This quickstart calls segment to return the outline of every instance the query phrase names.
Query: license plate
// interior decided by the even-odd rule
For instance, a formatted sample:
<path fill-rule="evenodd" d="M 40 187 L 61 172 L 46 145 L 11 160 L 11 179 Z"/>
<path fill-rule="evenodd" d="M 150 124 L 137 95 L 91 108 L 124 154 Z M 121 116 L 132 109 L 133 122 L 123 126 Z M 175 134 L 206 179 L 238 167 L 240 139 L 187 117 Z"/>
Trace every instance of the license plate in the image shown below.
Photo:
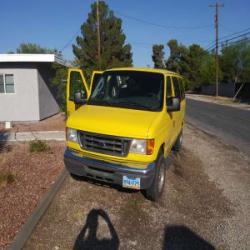
<path fill-rule="evenodd" d="M 126 176 L 123 176 L 123 184 L 122 186 L 127 188 L 136 189 L 140 189 L 140 178 L 134 178 Z"/>

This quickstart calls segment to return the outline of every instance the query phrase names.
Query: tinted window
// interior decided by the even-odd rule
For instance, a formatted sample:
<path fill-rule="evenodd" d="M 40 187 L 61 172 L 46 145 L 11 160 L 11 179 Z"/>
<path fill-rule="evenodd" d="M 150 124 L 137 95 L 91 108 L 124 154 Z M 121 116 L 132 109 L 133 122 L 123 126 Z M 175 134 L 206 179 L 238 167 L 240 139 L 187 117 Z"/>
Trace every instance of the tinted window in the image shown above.
<path fill-rule="evenodd" d="M 181 93 L 178 80 L 176 77 L 174 77 L 172 78 L 173 82 L 174 89 L 175 95 L 175 97 L 181 98 Z"/>
<path fill-rule="evenodd" d="M 88 104 L 95 105 L 122 107 L 126 108 L 147 110 L 158 111 L 162 109 L 163 102 L 164 76 L 158 73 L 143 72 L 137 71 L 111 71 L 103 74 L 94 90 L 89 100 Z"/>
<path fill-rule="evenodd" d="M 167 80 L 167 91 L 166 95 L 167 97 L 171 97 L 172 95 L 172 90 L 171 79 L 168 75 Z"/>
<path fill-rule="evenodd" d="M 183 100 L 185 97 L 185 92 L 184 83 L 183 79 L 179 79 L 181 94 L 181 99 Z"/>
<path fill-rule="evenodd" d="M 85 97 L 86 99 L 86 89 L 85 89 L 83 81 L 80 73 L 78 72 L 71 72 L 70 77 L 70 97 L 69 95 L 70 100 L 74 100 L 74 94 L 77 92 L 81 92 L 84 99 Z"/>
<path fill-rule="evenodd" d="M 101 73 L 95 73 L 92 84 L 92 92 L 94 90 L 96 86 L 102 75 Z"/>

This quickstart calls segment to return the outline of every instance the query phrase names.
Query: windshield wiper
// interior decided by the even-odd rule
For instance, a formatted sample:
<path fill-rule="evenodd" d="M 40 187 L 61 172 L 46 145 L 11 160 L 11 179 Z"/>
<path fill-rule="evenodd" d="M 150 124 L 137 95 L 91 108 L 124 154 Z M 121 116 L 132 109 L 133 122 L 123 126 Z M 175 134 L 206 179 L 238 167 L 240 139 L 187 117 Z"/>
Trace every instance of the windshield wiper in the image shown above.
<path fill-rule="evenodd" d="M 122 101 L 114 103 L 118 105 L 123 105 L 127 107 L 134 107 L 141 108 L 147 110 L 154 110 L 154 108 L 143 105 L 135 102 L 127 101 Z"/>
<path fill-rule="evenodd" d="M 110 106 L 112 104 L 108 101 L 104 100 L 89 100 L 87 104 L 92 105 L 106 105 Z"/>
<path fill-rule="evenodd" d="M 112 102 L 105 100 L 89 100 L 87 104 L 92 105 L 110 106 L 119 107 L 127 107 L 127 108 L 131 107 L 140 109 L 145 110 L 156 110 L 157 108 L 152 107 L 148 107 L 144 105 L 134 102 L 128 101 L 124 101 Z"/>

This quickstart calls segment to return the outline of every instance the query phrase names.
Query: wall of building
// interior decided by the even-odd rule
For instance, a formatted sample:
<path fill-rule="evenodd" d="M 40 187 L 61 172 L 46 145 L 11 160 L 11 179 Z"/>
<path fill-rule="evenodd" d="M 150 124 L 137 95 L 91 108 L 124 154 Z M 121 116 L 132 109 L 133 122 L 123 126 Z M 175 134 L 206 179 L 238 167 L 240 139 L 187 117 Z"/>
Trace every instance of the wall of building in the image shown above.
<path fill-rule="evenodd" d="M 6 94 L 0 93 L 0 121 L 36 121 L 40 119 L 39 113 L 38 90 L 37 72 L 36 65 L 28 63 L 0 63 L 0 74 L 14 74 L 15 93 L 10 93 Z"/>
<path fill-rule="evenodd" d="M 56 91 L 53 87 L 51 83 L 51 78 L 52 76 L 50 66 L 49 64 L 40 64 L 38 68 L 38 79 L 39 99 L 39 114 L 40 120 L 53 115 L 59 112 L 60 110 L 59 106 L 56 100 Z"/>

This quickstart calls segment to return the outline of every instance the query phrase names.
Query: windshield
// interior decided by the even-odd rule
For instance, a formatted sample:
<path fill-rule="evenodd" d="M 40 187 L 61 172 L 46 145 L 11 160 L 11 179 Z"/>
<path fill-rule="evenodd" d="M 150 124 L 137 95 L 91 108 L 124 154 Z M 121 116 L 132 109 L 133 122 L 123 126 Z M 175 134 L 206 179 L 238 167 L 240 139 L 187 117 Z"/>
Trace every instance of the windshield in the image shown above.
<path fill-rule="evenodd" d="M 161 111 L 163 104 L 163 98 L 164 78 L 163 74 L 147 72 L 133 71 L 111 71 L 103 74 L 99 80 L 87 104 L 94 105 L 109 106 L 130 108 L 133 109 L 137 109 L 155 111 Z"/>

